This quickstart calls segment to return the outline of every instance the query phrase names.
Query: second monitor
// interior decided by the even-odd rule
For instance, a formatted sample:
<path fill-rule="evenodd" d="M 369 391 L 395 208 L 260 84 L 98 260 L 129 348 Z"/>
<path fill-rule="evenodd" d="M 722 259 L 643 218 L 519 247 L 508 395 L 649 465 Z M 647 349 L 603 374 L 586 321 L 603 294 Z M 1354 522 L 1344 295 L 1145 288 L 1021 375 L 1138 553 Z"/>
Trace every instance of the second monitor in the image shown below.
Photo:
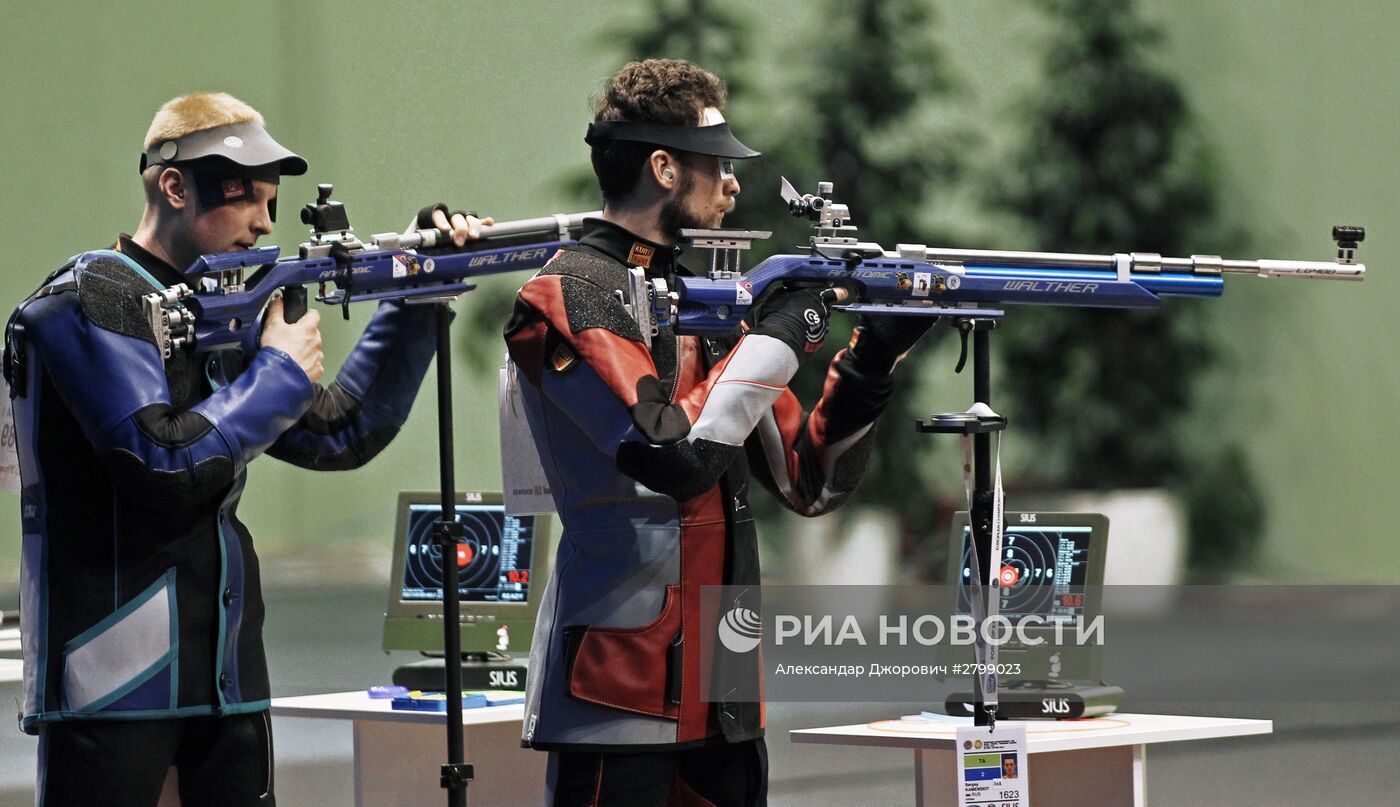
<path fill-rule="evenodd" d="M 452 562 L 458 564 L 461 615 L 459 627 L 464 658 L 499 659 L 527 653 L 552 559 L 551 533 L 552 519 L 547 516 L 514 516 L 506 513 L 500 492 L 459 491 L 456 496 L 456 517 L 466 530 L 466 540 L 458 545 Z M 385 651 L 400 650 L 440 654 L 443 649 L 443 553 L 434 536 L 434 525 L 442 514 L 440 493 L 427 491 L 406 491 L 399 494 L 389 593 L 381 644 Z"/>

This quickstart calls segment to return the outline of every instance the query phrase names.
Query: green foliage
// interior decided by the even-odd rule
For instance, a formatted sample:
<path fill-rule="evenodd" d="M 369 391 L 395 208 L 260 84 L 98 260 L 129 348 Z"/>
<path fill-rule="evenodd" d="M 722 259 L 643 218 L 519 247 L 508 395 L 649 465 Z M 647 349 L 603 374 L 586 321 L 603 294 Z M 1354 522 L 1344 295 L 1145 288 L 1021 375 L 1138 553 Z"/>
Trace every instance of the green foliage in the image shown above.
<path fill-rule="evenodd" d="M 608 37 L 606 41 L 611 46 L 620 46 L 625 59 L 665 58 L 686 59 L 714 71 L 723 71 L 730 93 L 741 94 L 748 91 L 749 85 L 743 70 L 731 75 L 729 69 L 748 54 L 751 43 L 751 29 L 738 11 L 711 0 L 646 0 L 646 11 L 638 15 L 634 25 Z"/>
<path fill-rule="evenodd" d="M 947 238 L 921 221 L 939 190 L 962 177 L 962 155 L 974 141 L 971 132 L 934 125 L 936 105 L 959 91 L 933 33 L 935 21 L 931 4 L 917 0 L 826 0 L 818 12 L 822 25 L 802 51 L 814 57 L 794 90 L 803 108 L 780 140 L 782 154 L 773 162 L 794 164 L 804 170 L 790 177 L 802 192 L 814 191 L 817 180 L 832 180 L 836 199 L 848 205 L 863 238 L 891 247 L 900 242 L 939 243 Z M 929 415 L 918 380 L 918 361 L 929 356 L 929 344 L 945 334 L 942 328 L 934 330 L 899 371 L 895 394 L 880 422 L 870 466 L 859 492 L 860 503 L 890 509 L 908 526 L 925 532 L 932 520 L 928 498 L 918 494 L 930 488 L 928 456 L 937 446 L 936 438 L 915 434 L 913 420 Z M 819 398 L 823 374 L 805 372 L 793 381 L 799 397 L 810 404 Z M 834 329 L 827 352 L 816 363 L 845 344 Z M 806 244 L 807 228 L 801 226 L 801 243 Z M 790 239 L 775 245 L 789 250 Z"/>
<path fill-rule="evenodd" d="M 1187 511 L 1188 529 L 1191 539 L 1188 549 L 1187 565 L 1199 583 L 1226 581 L 1251 561 L 1259 548 L 1265 521 L 1262 493 L 1256 483 L 1243 450 L 1238 445 L 1227 445 L 1214 460 L 1203 465 L 1200 473 L 1191 475 L 1184 481 L 1181 490 Z"/>
<path fill-rule="evenodd" d="M 1217 223 L 1217 190 L 1207 151 L 1195 132 L 1187 105 L 1171 79 L 1150 62 L 1161 35 L 1138 15 L 1132 0 L 1041 0 L 1056 29 L 1044 58 L 1044 82 L 1025 99 L 1025 135 L 993 186 L 992 201 L 1025 221 L 1039 250 L 1104 253 L 1139 251 L 1176 256 L 1212 252 L 1225 240 Z M 1180 427 L 1192 404 L 1198 380 L 1217 358 L 1200 303 L 1173 301 L 1162 311 L 1112 311 L 1018 308 L 992 342 L 1004 368 L 1002 404 L 1018 437 L 1036 441 L 1034 481 L 1042 485 L 1097 489 L 1179 485 L 1189 471 L 1216 479 L 1228 465 L 1238 490 L 1253 490 L 1243 453 L 1231 446 L 1211 456 L 1188 456 Z M 1258 509 L 1243 502 L 1214 501 L 1203 491 L 1188 497 L 1194 560 L 1239 556 L 1257 540 L 1262 522 Z M 1196 543 L 1237 541 L 1238 547 L 1203 552 Z"/>
<path fill-rule="evenodd" d="M 454 355 L 460 356 L 473 376 L 494 383 L 495 375 L 491 372 L 503 365 L 506 349 L 503 337 L 503 329 L 514 307 L 515 295 L 528 276 L 523 274 L 506 274 L 501 276 L 483 278 L 475 284 L 477 288 L 465 296 L 453 325 L 456 336 Z"/>
<path fill-rule="evenodd" d="M 933 13 L 929 4 L 915 0 L 828 0 L 820 16 L 824 23 L 821 30 L 820 62 L 804 73 L 799 91 L 810 111 L 808 143 L 824 179 L 834 180 L 838 198 L 849 204 L 864 237 L 890 244 L 911 239 L 919 230 L 918 217 L 937 186 L 958 179 L 961 155 L 969 136 L 928 127 L 922 113 L 956 89 L 932 33 Z"/>

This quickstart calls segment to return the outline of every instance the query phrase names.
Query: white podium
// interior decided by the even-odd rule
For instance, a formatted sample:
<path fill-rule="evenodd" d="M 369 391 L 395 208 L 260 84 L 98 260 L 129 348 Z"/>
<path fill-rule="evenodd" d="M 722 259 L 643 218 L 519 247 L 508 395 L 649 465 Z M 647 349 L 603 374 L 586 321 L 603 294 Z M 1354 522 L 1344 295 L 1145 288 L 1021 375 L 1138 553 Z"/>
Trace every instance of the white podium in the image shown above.
<path fill-rule="evenodd" d="M 1027 721 L 1030 794 L 1033 807 L 1143 807 L 1147 804 L 1145 780 L 1147 744 L 1186 741 L 1272 733 L 1272 721 L 1242 719 L 1140 714 L 1116 714 L 1107 717 L 1074 721 Z M 959 722 L 953 719 L 920 721 L 894 719 L 858 725 L 795 730 L 789 733 L 793 743 L 805 743 L 915 749 L 916 804 L 928 807 L 957 804 L 955 734 Z M 1221 804 L 1232 801 L 1229 794 L 1222 794 Z"/>
<path fill-rule="evenodd" d="M 273 699 L 270 712 L 277 719 L 312 718 L 350 721 L 353 734 L 355 806 L 360 807 L 439 807 L 446 802 L 446 791 L 439 786 L 439 767 L 446 762 L 445 713 L 394 711 L 388 700 L 370 699 L 364 691 Z M 520 748 L 523 704 L 463 710 L 464 760 L 474 765 L 474 777 L 467 790 L 470 805 L 543 805 L 547 753 Z"/>

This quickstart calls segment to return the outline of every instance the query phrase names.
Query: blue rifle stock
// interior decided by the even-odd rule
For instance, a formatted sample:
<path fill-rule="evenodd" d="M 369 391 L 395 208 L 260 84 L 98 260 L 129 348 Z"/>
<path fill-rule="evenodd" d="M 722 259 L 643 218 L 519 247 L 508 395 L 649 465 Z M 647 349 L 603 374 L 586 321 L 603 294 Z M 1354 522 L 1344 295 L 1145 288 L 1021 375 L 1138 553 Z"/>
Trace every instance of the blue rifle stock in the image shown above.
<path fill-rule="evenodd" d="M 678 277 L 672 289 L 659 280 L 646 289 L 650 305 L 648 327 L 674 326 L 679 334 L 717 335 L 731 331 L 770 286 L 847 287 L 852 302 L 835 307 L 841 310 L 882 314 L 997 319 L 1004 315 L 1001 306 L 1015 304 L 1115 308 L 1159 308 L 1163 296 L 1219 297 L 1224 291 L 1224 274 L 1362 281 L 1366 267 L 1354 261 L 1355 250 L 1364 236 L 1364 228 L 1339 226 L 1332 230 L 1339 251 L 1336 261 L 1230 260 L 1204 255 L 1173 259 L 1150 253 L 1086 254 L 948 249 L 901 243 L 893 250 L 859 240 L 846 206 L 831 201 L 831 182 L 820 183 L 817 194 L 799 195 L 784 178 L 782 191 L 791 213 L 814 220 L 810 254 L 774 255 L 746 272 L 739 271 L 739 256 L 754 240 L 769 237 L 769 232 L 734 230 L 683 230 L 688 245 L 711 252 L 711 264 L 706 277 Z"/>
<path fill-rule="evenodd" d="M 447 232 L 434 229 L 373 235 L 367 244 L 355 237 L 342 205 L 329 199 L 332 185 L 320 185 L 318 201 L 302 210 L 302 221 L 312 226 L 312 239 L 299 246 L 297 257 L 281 257 L 277 246 L 202 256 L 184 272 L 190 281 L 144 297 L 146 312 L 164 355 L 191 343 L 199 353 L 256 344 L 261 314 L 275 291 L 283 290 L 287 321 L 295 321 L 305 309 L 306 286 L 318 286 L 317 300 L 348 310 L 349 303 L 385 300 L 428 300 L 454 297 L 472 289 L 469 279 L 506 272 L 540 269 L 559 248 L 575 244 L 583 219 L 599 213 L 565 214 L 482 226 L 480 239 L 468 241 L 464 247 L 454 247 Z"/>

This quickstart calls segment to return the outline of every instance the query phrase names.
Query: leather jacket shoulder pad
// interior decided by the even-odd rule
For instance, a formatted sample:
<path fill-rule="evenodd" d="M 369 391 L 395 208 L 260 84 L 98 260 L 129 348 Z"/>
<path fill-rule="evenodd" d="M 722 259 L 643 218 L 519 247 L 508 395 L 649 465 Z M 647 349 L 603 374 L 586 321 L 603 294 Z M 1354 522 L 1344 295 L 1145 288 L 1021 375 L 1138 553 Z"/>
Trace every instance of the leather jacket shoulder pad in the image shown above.
<path fill-rule="evenodd" d="M 118 255 L 105 251 L 84 253 L 78 258 L 75 273 L 80 303 L 85 317 L 95 325 L 109 331 L 155 343 L 154 333 L 143 311 L 142 297 L 154 290 L 152 284 L 129 266 Z"/>

